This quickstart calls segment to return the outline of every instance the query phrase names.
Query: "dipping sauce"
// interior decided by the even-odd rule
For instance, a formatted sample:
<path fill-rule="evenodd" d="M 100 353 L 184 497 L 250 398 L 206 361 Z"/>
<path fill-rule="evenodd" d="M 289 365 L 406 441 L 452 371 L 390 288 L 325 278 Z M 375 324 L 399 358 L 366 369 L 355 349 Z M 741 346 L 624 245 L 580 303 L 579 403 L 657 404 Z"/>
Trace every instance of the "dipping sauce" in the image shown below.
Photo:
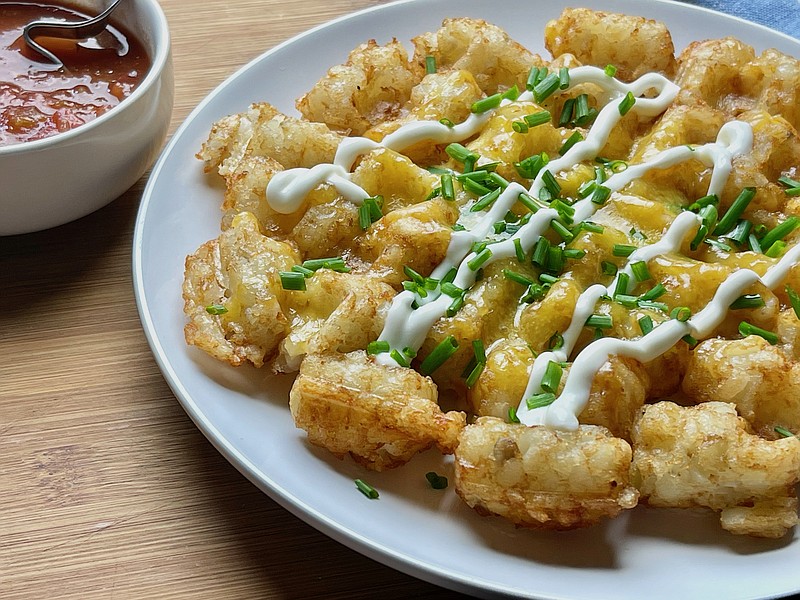
<path fill-rule="evenodd" d="M 148 72 L 150 63 L 142 44 L 116 27 L 109 26 L 97 37 L 78 42 L 37 36 L 36 41 L 47 48 L 62 60 L 64 67 L 60 69 L 28 47 L 22 38 L 24 25 L 34 20 L 74 21 L 91 17 L 69 7 L 29 2 L 0 2 L 0 146 L 41 139 L 85 124 L 111 109 L 132 93 Z"/>

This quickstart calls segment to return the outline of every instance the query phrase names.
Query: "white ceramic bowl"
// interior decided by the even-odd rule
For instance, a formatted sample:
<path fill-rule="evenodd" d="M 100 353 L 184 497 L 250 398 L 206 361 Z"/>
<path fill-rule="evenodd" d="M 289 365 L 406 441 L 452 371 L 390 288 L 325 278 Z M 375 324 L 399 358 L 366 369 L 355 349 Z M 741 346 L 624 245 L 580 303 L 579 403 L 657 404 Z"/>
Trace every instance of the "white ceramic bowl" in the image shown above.
<path fill-rule="evenodd" d="M 160 150 L 167 132 L 172 111 L 174 85 L 168 26 L 164 14 L 156 0 L 127 0 L 115 11 L 113 22 L 120 25 L 143 44 L 152 62 L 150 70 L 137 89 L 119 105 L 89 123 L 49 138 L 0 147 L 0 235 L 20 234 L 46 229 L 72 221 L 105 206 L 132 186 L 152 163 Z M 79 0 L 68 4 L 89 14 L 99 13 L 107 3 L 99 0 Z"/>

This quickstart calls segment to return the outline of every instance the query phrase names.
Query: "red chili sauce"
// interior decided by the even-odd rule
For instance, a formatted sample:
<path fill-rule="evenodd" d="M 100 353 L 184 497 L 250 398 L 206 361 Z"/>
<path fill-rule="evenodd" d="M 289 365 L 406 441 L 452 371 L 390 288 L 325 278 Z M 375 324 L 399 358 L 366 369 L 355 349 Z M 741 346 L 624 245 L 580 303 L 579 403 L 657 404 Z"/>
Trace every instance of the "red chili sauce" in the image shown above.
<path fill-rule="evenodd" d="M 28 2 L 0 2 L 0 146 L 41 139 L 85 124 L 111 109 L 132 93 L 147 73 L 150 63 L 142 44 L 111 25 L 95 38 L 77 42 L 36 37 L 36 41 L 47 48 L 62 60 L 64 68 L 60 69 L 28 47 L 22 38 L 23 26 L 34 20 L 72 21 L 83 20 L 90 16 L 67 7 Z"/>

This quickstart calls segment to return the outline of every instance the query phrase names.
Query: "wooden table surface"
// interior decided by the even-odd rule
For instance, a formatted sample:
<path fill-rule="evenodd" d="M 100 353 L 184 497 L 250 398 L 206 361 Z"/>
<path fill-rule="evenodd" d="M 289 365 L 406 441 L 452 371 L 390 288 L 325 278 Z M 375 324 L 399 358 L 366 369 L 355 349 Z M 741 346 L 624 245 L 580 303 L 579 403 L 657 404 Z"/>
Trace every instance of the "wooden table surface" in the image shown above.
<path fill-rule="evenodd" d="M 364 557 L 329 539 L 290 514 L 250 484 L 217 452 L 189 420 L 161 376 L 147 344 L 136 312 L 131 279 L 131 245 L 134 221 L 145 178 L 111 205 L 81 220 L 50 231 L 0 239 L 0 379 L 0 597 L 5 599 L 106 598 L 458 598 L 462 596 L 417 580 Z M 376 3 L 369 0 L 160 0 L 171 26 L 176 74 L 176 95 L 172 125 L 173 130 L 205 95 L 241 65 L 263 51 L 316 24 Z"/>

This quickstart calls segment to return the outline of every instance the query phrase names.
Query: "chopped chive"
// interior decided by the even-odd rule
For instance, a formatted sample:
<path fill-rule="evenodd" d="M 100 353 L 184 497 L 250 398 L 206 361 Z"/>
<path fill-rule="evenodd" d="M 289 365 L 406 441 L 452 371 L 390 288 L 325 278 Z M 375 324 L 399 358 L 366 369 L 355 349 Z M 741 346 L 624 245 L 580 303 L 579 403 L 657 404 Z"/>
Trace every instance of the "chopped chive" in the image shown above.
<path fill-rule="evenodd" d="M 764 235 L 760 242 L 761 247 L 769 249 L 776 241 L 781 240 L 794 231 L 800 224 L 800 218 L 793 216 L 788 218 Z"/>
<path fill-rule="evenodd" d="M 567 224 L 571 224 L 576 210 L 570 205 L 559 199 L 554 199 L 550 204 L 550 208 L 552 208 L 558 212 L 559 218 Z"/>
<path fill-rule="evenodd" d="M 752 228 L 752 223 L 747 220 L 739 220 L 738 222 L 732 230 L 724 235 L 724 237 L 740 245 L 744 245 L 747 241 Z"/>
<path fill-rule="evenodd" d="M 541 236 L 534 247 L 532 259 L 533 263 L 543 268 L 546 266 L 548 250 L 550 246 L 549 240 Z"/>
<path fill-rule="evenodd" d="M 523 121 L 513 121 L 511 124 L 514 132 L 519 133 L 527 133 L 529 130 L 529 126 Z"/>
<path fill-rule="evenodd" d="M 521 192 L 518 197 L 518 201 L 524 206 L 532 213 L 537 213 L 540 207 L 534 199 L 528 194 L 524 192 Z"/>
<path fill-rule="evenodd" d="M 630 265 L 633 274 L 635 278 L 638 282 L 643 282 L 652 279 L 652 275 L 650 273 L 648 269 L 647 263 L 644 261 L 636 261 Z"/>
<path fill-rule="evenodd" d="M 520 302 L 529 304 L 536 301 L 541 300 L 545 296 L 546 290 L 544 286 L 534 283 L 529 287 L 520 299 Z"/>
<path fill-rule="evenodd" d="M 505 269 L 504 268 L 503 273 L 505 278 L 525 286 L 532 286 L 535 282 L 527 277 L 519 273 Z"/>
<path fill-rule="evenodd" d="M 782 240 L 777 240 L 764 252 L 765 256 L 772 258 L 776 258 L 780 256 L 783 252 L 787 246 L 786 242 Z"/>
<path fill-rule="evenodd" d="M 499 234 L 505 232 L 507 227 L 507 223 L 504 221 L 498 221 L 493 224 L 493 230 L 495 234 Z"/>
<path fill-rule="evenodd" d="M 445 152 L 455 160 L 466 164 L 469 161 L 477 161 L 478 155 L 472 152 L 462 145 L 454 142 L 445 147 Z"/>
<path fill-rule="evenodd" d="M 644 301 L 652 301 L 656 300 L 665 294 L 667 291 L 666 287 L 662 283 L 658 283 L 652 288 L 640 296 L 639 298 Z"/>
<path fill-rule="evenodd" d="M 430 375 L 446 362 L 457 350 L 459 345 L 455 337 L 450 335 L 439 343 L 422 362 L 419 369 L 423 375 Z"/>
<path fill-rule="evenodd" d="M 630 277 L 627 273 L 623 272 L 618 272 L 617 279 L 613 296 L 616 298 L 619 294 L 625 295 L 627 294 L 630 286 Z"/>
<path fill-rule="evenodd" d="M 593 193 L 595 189 L 598 185 L 598 182 L 594 180 L 588 180 L 581 184 L 578 189 L 577 192 L 578 197 L 582 199 L 587 197 Z"/>
<path fill-rule="evenodd" d="M 699 341 L 691 335 L 687 334 L 680 339 L 685 342 L 690 348 L 693 348 L 698 345 Z"/>
<path fill-rule="evenodd" d="M 508 410 L 508 421 L 511 423 L 520 423 L 520 420 L 517 415 L 517 411 L 516 407 L 512 406 L 510 406 Z"/>
<path fill-rule="evenodd" d="M 410 267 L 404 264 L 403 270 L 405 275 L 411 280 L 419 285 L 425 285 L 425 278 L 420 274 Z"/>
<path fill-rule="evenodd" d="M 591 233 L 603 233 L 605 228 L 601 225 L 594 223 L 590 221 L 583 221 L 577 226 L 581 229 Z"/>
<path fill-rule="evenodd" d="M 465 296 L 463 294 L 453 299 L 446 312 L 446 317 L 452 317 L 456 315 L 463 305 L 465 300 Z"/>
<path fill-rule="evenodd" d="M 346 265 L 342 257 L 334 257 L 330 258 L 310 259 L 303 262 L 302 267 L 309 270 L 314 271 L 324 268 L 339 272 L 349 272 L 350 270 Z"/>
<path fill-rule="evenodd" d="M 383 199 L 380 195 L 375 197 L 370 197 L 365 199 L 359 209 L 359 223 L 362 230 L 366 230 L 375 222 L 382 218 L 383 214 L 381 208 L 381 204 Z"/>
<path fill-rule="evenodd" d="M 360 479 L 356 479 L 355 484 L 358 490 L 368 498 L 371 499 L 378 499 L 379 495 L 378 491 L 373 487 L 367 483 Z"/>
<path fill-rule="evenodd" d="M 490 259 L 492 255 L 492 251 L 488 248 L 484 248 L 471 259 L 467 264 L 470 270 L 476 271 L 485 263 Z"/>
<path fill-rule="evenodd" d="M 788 283 L 785 287 L 785 292 L 787 293 L 790 303 L 797 318 L 800 319 L 800 294 L 794 290 Z"/>
<path fill-rule="evenodd" d="M 367 346 L 367 355 L 373 355 L 381 353 L 389 352 L 391 348 L 388 341 L 379 340 L 370 342 Z"/>
<path fill-rule="evenodd" d="M 611 193 L 611 189 L 605 186 L 598 184 L 596 184 L 593 190 L 591 200 L 592 203 L 600 205 L 604 204 L 609 198 Z"/>
<path fill-rule="evenodd" d="M 736 299 L 729 307 L 732 311 L 733 310 L 760 308 L 765 306 L 765 302 L 760 294 L 746 294 L 748 295 L 743 295 Z"/>
<path fill-rule="evenodd" d="M 526 399 L 526 404 L 528 409 L 531 410 L 548 406 L 555 401 L 555 394 L 550 392 L 541 393 L 533 395 Z"/>
<path fill-rule="evenodd" d="M 554 198 L 560 195 L 561 191 L 561 188 L 554 176 L 551 172 L 546 170 L 542 175 L 542 180 L 546 188 Z"/>
<path fill-rule="evenodd" d="M 571 242 L 575 235 L 565 226 L 559 221 L 554 219 L 550 223 L 550 227 L 567 243 Z"/>
<path fill-rule="evenodd" d="M 547 98 L 553 94 L 560 86 L 560 78 L 558 74 L 550 73 L 534 86 L 533 92 L 535 103 L 540 104 Z"/>
<path fill-rule="evenodd" d="M 615 244 L 612 249 L 612 255 L 619 257 L 627 257 L 631 255 L 637 248 L 636 246 L 623 244 Z"/>
<path fill-rule="evenodd" d="M 503 92 L 502 91 L 501 98 L 507 100 L 514 101 L 518 99 L 520 95 L 520 92 L 517 85 L 515 84 L 509 88 Z"/>
<path fill-rule="evenodd" d="M 396 349 L 392 349 L 390 352 L 391 357 L 399 366 L 408 368 L 410 366 L 410 362 L 406 356 Z"/>
<path fill-rule="evenodd" d="M 698 199 L 694 202 L 688 206 L 688 210 L 695 212 L 699 211 L 702 207 L 712 204 L 717 205 L 719 202 L 719 197 L 715 194 L 709 194 Z"/>
<path fill-rule="evenodd" d="M 548 254 L 547 259 L 546 270 L 555 273 L 560 273 L 564 267 L 564 260 L 563 249 L 558 246 L 550 246 L 548 249 Z"/>
<path fill-rule="evenodd" d="M 617 274 L 618 268 L 614 263 L 607 261 L 601 261 L 601 273 L 605 275 L 609 275 L 613 276 Z"/>
<path fill-rule="evenodd" d="M 564 257 L 568 259 L 583 259 L 586 255 L 586 251 L 582 249 L 570 248 L 566 248 L 563 252 Z"/>
<path fill-rule="evenodd" d="M 453 128 L 456 124 L 451 120 L 445 117 L 446 118 L 443 118 L 439 119 L 439 123 L 443 124 L 449 128 Z"/>
<path fill-rule="evenodd" d="M 561 365 L 558 363 L 553 361 L 549 361 L 541 382 L 541 388 L 547 392 L 556 393 L 561 380 L 563 371 Z"/>
<path fill-rule="evenodd" d="M 533 91 L 536 85 L 546 76 L 548 72 L 547 68 L 540 68 L 535 66 L 530 69 L 526 84 L 526 89 L 529 91 Z"/>
<path fill-rule="evenodd" d="M 519 263 L 524 263 L 526 260 L 526 255 L 519 238 L 515 238 L 513 241 L 516 257 Z"/>
<path fill-rule="evenodd" d="M 585 321 L 585 326 L 593 328 L 604 329 L 609 329 L 613 327 L 613 320 L 611 315 L 603 315 L 593 314 Z"/>
<path fill-rule="evenodd" d="M 442 284 L 447 283 L 452 283 L 457 275 L 457 269 L 453 266 L 441 279 L 440 281 Z"/>
<path fill-rule="evenodd" d="M 684 306 L 680 306 L 672 309 L 670 313 L 670 318 L 674 319 L 680 322 L 684 322 L 688 321 L 691 317 L 692 313 L 688 307 Z"/>
<path fill-rule="evenodd" d="M 305 277 L 309 277 L 313 275 L 314 271 L 310 269 L 304 267 L 300 265 L 293 265 L 291 270 L 295 272 L 303 274 Z"/>
<path fill-rule="evenodd" d="M 503 95 L 500 92 L 474 102 L 471 107 L 471 113 L 483 113 L 489 110 L 499 107 L 503 99 Z"/>
<path fill-rule="evenodd" d="M 605 75 L 612 78 L 616 75 L 617 71 L 617 67 L 611 64 L 607 64 L 604 70 Z"/>
<path fill-rule="evenodd" d="M 293 271 L 280 271 L 279 275 L 282 287 L 285 290 L 300 291 L 306 291 L 306 283 L 304 274 Z"/>
<path fill-rule="evenodd" d="M 543 283 L 552 285 L 559 281 L 559 278 L 550 274 L 546 273 L 539 274 L 539 280 Z"/>
<path fill-rule="evenodd" d="M 572 122 L 574 113 L 575 99 L 573 98 L 569 98 L 564 102 L 558 121 L 558 127 L 565 127 Z"/>
<path fill-rule="evenodd" d="M 429 55 L 425 57 L 426 70 L 426 74 L 434 74 L 437 72 L 436 59 L 433 55 Z"/>
<path fill-rule="evenodd" d="M 559 71 L 559 89 L 564 90 L 568 88 L 570 84 L 570 75 L 568 67 L 561 67 Z"/>
<path fill-rule="evenodd" d="M 455 194 L 452 174 L 447 173 L 441 175 L 441 180 L 442 197 L 447 200 L 455 200 Z"/>
<path fill-rule="evenodd" d="M 458 178 L 462 185 L 463 189 L 477 196 L 482 197 L 491 192 L 491 190 L 472 178 L 463 176 L 459 176 Z"/>
<path fill-rule="evenodd" d="M 751 232 L 748 236 L 748 243 L 750 250 L 754 252 L 761 253 L 762 249 L 759 241 L 755 233 Z"/>
<path fill-rule="evenodd" d="M 614 300 L 627 308 L 635 308 L 639 305 L 640 299 L 639 297 L 626 294 L 616 294 L 613 298 Z"/>
<path fill-rule="evenodd" d="M 636 99 L 632 92 L 629 91 L 618 106 L 620 116 L 625 116 L 630 110 L 634 106 Z"/>
<path fill-rule="evenodd" d="M 550 122 L 552 117 L 550 112 L 547 110 L 544 110 L 529 114 L 523 117 L 523 120 L 527 126 L 532 128 Z"/>
<path fill-rule="evenodd" d="M 461 297 L 464 294 L 465 290 L 457 286 L 450 282 L 441 282 L 440 289 L 443 294 L 453 298 Z"/>
<path fill-rule="evenodd" d="M 555 332 L 548 340 L 547 348 L 551 350 L 558 350 L 564 346 L 564 338 L 560 332 Z"/>
<path fill-rule="evenodd" d="M 638 319 L 638 323 L 644 337 L 654 329 L 654 325 L 653 321 L 651 317 L 646 315 Z"/>
<path fill-rule="evenodd" d="M 785 191 L 786 195 L 791 196 L 800 196 L 800 182 L 797 181 L 787 176 L 781 176 L 777 181 L 786 187 Z"/>
<path fill-rule="evenodd" d="M 570 136 L 564 143 L 559 150 L 559 154 L 563 156 L 565 154 L 577 143 L 584 139 L 583 135 L 578 131 L 574 131 Z"/>
<path fill-rule="evenodd" d="M 421 285 L 412 281 L 405 281 L 401 283 L 405 290 L 416 294 L 422 298 L 427 297 L 428 293 L 424 286 Z"/>
<path fill-rule="evenodd" d="M 545 152 L 540 154 L 531 156 L 523 160 L 518 163 L 514 163 L 515 168 L 520 176 L 529 179 L 534 179 L 545 165 L 549 162 L 549 157 Z"/>
<path fill-rule="evenodd" d="M 432 471 L 425 474 L 425 476 L 432 489 L 438 489 L 436 490 L 445 489 L 448 487 L 448 481 L 447 477 L 440 475 Z"/>
<path fill-rule="evenodd" d="M 774 431 L 782 437 L 786 438 L 796 436 L 792 432 L 785 428 L 780 426 L 775 426 Z"/>
<path fill-rule="evenodd" d="M 470 212 L 478 212 L 492 205 L 499 197 L 503 190 L 499 187 L 481 197 L 470 209 Z"/>
<path fill-rule="evenodd" d="M 498 187 L 504 190 L 509 185 L 509 181 L 496 172 L 490 172 L 487 177 L 486 181 L 489 185 L 493 185 Z"/>
<path fill-rule="evenodd" d="M 746 187 L 740 193 L 719 221 L 716 227 L 713 231 L 714 235 L 724 235 L 734 228 L 738 220 L 742 214 L 754 197 L 757 190 L 753 187 Z"/>
<path fill-rule="evenodd" d="M 661 311 L 666 313 L 669 309 L 668 305 L 664 303 L 649 300 L 645 300 L 640 297 L 637 301 L 637 305 L 641 308 L 647 308 Z"/>
<path fill-rule="evenodd" d="M 466 379 L 465 383 L 468 388 L 472 388 L 477 381 L 483 371 L 485 367 L 485 362 L 478 362 L 469 374 Z"/>
<path fill-rule="evenodd" d="M 698 214 L 701 220 L 701 224 L 694 238 L 690 244 L 691 250 L 695 251 L 705 239 L 710 232 L 716 230 L 714 229 L 717 224 L 717 219 L 718 213 L 715 205 L 710 204 L 701 208 Z"/>
<path fill-rule="evenodd" d="M 739 325 L 738 329 L 741 334 L 745 337 L 752 335 L 755 335 L 763 338 L 773 345 L 777 344 L 779 338 L 775 333 L 758 327 L 746 321 L 742 321 Z"/>
<path fill-rule="evenodd" d="M 205 307 L 206 313 L 213 315 L 222 315 L 228 312 L 228 309 L 224 305 L 220 304 L 212 304 Z"/>

